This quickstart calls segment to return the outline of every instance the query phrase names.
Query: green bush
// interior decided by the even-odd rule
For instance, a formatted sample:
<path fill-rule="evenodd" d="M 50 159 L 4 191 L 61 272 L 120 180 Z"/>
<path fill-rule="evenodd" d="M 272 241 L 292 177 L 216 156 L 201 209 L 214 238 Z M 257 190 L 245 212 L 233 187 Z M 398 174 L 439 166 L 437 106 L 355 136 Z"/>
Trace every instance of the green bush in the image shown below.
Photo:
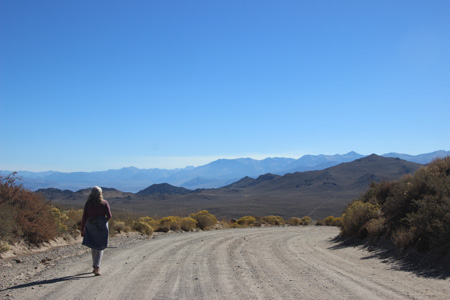
<path fill-rule="evenodd" d="M 51 212 L 53 216 L 55 224 L 58 234 L 62 234 L 68 232 L 68 227 L 66 224 L 69 218 L 68 217 L 66 214 L 62 213 L 61 212 L 57 207 L 51 207 Z"/>
<path fill-rule="evenodd" d="M 133 225 L 132 229 L 138 232 L 148 235 L 152 235 L 153 231 L 152 227 L 148 224 L 144 222 L 136 221 Z"/>
<path fill-rule="evenodd" d="M 280 216 L 274 216 L 273 215 L 269 216 L 263 217 L 263 221 L 268 224 L 271 225 L 284 225 L 284 219 Z"/>
<path fill-rule="evenodd" d="M 295 217 L 290 217 L 292 218 L 288 219 L 286 223 L 291 226 L 298 226 L 303 224 L 303 222 L 301 218 Z"/>
<path fill-rule="evenodd" d="M 391 239 L 396 246 L 402 249 L 404 249 L 408 248 L 413 244 L 415 235 L 413 231 L 409 229 L 402 227 L 393 231 L 391 235 Z"/>
<path fill-rule="evenodd" d="M 380 218 L 372 219 L 367 222 L 364 226 L 365 230 L 369 236 L 377 238 L 381 236 L 385 233 L 385 222 L 386 222 L 385 218 L 381 217 Z"/>
<path fill-rule="evenodd" d="M 81 229 L 81 222 L 83 213 L 82 209 L 77 210 L 71 209 L 69 210 L 64 211 L 64 213 L 67 217 L 67 219 L 64 224 L 68 227 L 69 232 L 73 233 Z"/>
<path fill-rule="evenodd" d="M 450 156 L 442 159 L 438 159 L 416 171 L 414 175 L 408 175 L 399 180 L 379 183 L 372 183 L 368 191 L 348 206 L 343 215 L 342 232 L 349 236 L 364 233 L 371 235 L 388 234 L 395 244 L 402 248 L 416 246 L 419 250 L 440 249 L 444 252 L 450 252 Z"/>
<path fill-rule="evenodd" d="M 161 218 L 159 222 L 159 229 L 164 232 L 166 232 L 170 230 L 180 230 L 181 228 L 181 218 L 177 216 L 169 216 L 167 217 Z"/>
<path fill-rule="evenodd" d="M 9 244 L 7 242 L 1 241 L 0 242 L 0 253 L 2 253 L 7 251 L 11 249 Z"/>
<path fill-rule="evenodd" d="M 321 219 L 316 221 L 316 226 L 326 226 L 326 224 L 324 220 L 325 219 Z"/>
<path fill-rule="evenodd" d="M 438 195 L 430 195 L 416 201 L 415 203 L 417 210 L 407 215 L 407 219 L 409 224 L 409 228 L 413 230 L 418 243 L 417 245 L 420 250 L 426 250 L 430 248 L 439 248 L 445 244 L 450 252 L 450 197 L 442 197 Z"/>
<path fill-rule="evenodd" d="M 342 217 L 338 217 L 336 218 L 335 218 L 332 224 L 332 226 L 334 226 L 341 227 L 343 223 L 343 219 Z"/>
<path fill-rule="evenodd" d="M 252 216 L 244 216 L 239 219 L 238 219 L 236 223 L 240 226 L 238 227 L 247 227 L 251 226 L 256 223 L 256 218 Z"/>
<path fill-rule="evenodd" d="M 347 236 L 365 234 L 361 230 L 364 225 L 371 220 L 380 217 L 380 206 L 369 203 L 365 203 L 361 201 L 353 201 L 343 214 L 343 221 L 342 225 L 341 230 L 342 235 Z"/>
<path fill-rule="evenodd" d="M 184 217 L 186 218 L 182 218 L 180 223 L 181 227 L 182 230 L 187 231 L 191 231 L 195 229 L 197 224 L 197 221 L 194 219 L 190 217 Z"/>
<path fill-rule="evenodd" d="M 307 216 L 306 216 L 302 218 L 302 225 L 307 226 L 311 224 L 311 219 L 312 221 L 311 217 Z"/>
<path fill-rule="evenodd" d="M 316 221 L 316 226 L 335 226 L 340 227 L 342 224 L 342 217 L 335 218 L 334 216 L 330 216 L 323 219 L 319 220 Z"/>
<path fill-rule="evenodd" d="M 217 223 L 217 218 L 206 210 L 199 211 L 201 212 L 191 214 L 190 217 L 197 221 L 197 225 L 200 229 L 205 230 L 209 229 L 216 225 Z"/>
<path fill-rule="evenodd" d="M 159 227 L 160 223 L 159 221 L 155 220 L 152 218 L 148 216 L 144 216 L 146 217 L 139 217 L 137 221 L 145 223 L 151 226 L 153 230 L 153 231 L 157 231 Z"/>
<path fill-rule="evenodd" d="M 325 224 L 328 226 L 332 226 L 333 223 L 335 218 L 333 217 L 335 216 L 329 216 L 328 218 L 327 216 L 324 220 Z"/>

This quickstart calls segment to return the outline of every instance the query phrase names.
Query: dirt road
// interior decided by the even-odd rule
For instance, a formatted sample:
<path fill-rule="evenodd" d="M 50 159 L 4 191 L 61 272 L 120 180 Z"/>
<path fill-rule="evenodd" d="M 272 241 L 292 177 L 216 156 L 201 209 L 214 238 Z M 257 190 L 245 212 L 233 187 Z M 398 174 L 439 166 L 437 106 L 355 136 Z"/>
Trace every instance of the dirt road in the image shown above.
<path fill-rule="evenodd" d="M 130 245 L 125 244 L 106 249 L 102 267 L 102 276 L 96 277 L 91 274 L 91 258 L 88 252 L 80 255 L 59 260 L 50 268 L 45 269 L 25 283 L 0 290 L 0 299 L 219 299 L 447 299 L 450 294 L 450 279 L 416 275 L 412 272 L 402 270 L 393 263 L 373 256 L 371 252 L 357 247 L 337 247 L 331 240 L 339 233 L 335 227 L 275 227 L 267 228 L 233 229 L 165 235 Z"/>

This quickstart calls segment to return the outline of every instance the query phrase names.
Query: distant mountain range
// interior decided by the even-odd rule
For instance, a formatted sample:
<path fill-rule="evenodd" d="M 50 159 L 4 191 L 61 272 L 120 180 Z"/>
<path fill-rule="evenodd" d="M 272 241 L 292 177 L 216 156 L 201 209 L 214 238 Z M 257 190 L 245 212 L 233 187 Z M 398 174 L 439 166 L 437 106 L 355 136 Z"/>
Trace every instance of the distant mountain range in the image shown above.
<path fill-rule="evenodd" d="M 253 178 L 268 173 L 282 176 L 289 173 L 321 170 L 346 162 L 350 162 L 366 156 L 353 152 L 341 155 L 305 155 L 298 159 L 288 158 L 268 158 L 261 160 L 257 160 L 249 158 L 229 159 L 220 159 L 199 167 L 188 167 L 181 169 L 141 169 L 130 167 L 114 170 L 91 172 L 74 172 L 68 173 L 52 171 L 38 172 L 18 171 L 18 175 L 22 178 L 22 184 L 27 188 L 34 190 L 51 187 L 66 190 L 76 191 L 98 185 L 129 192 L 137 192 L 153 184 L 160 184 L 164 183 L 188 189 L 209 188 L 216 188 L 228 185 L 246 176 Z M 438 157 L 444 157 L 450 155 L 450 151 L 441 150 L 430 153 L 418 155 L 412 155 L 393 153 L 384 154 L 383 157 L 389 157 L 400 158 L 404 160 L 421 164 L 426 164 Z M 15 170 L 0 171 L 2 177 L 9 174 Z"/>
<path fill-rule="evenodd" d="M 396 158 L 392 158 L 372 155 L 321 170 L 290 173 L 280 175 L 267 173 L 254 178 L 246 176 L 230 184 L 220 188 L 191 190 L 167 184 L 154 184 L 136 193 L 123 192 L 113 188 L 104 188 L 104 195 L 110 204 L 114 212 L 131 212 L 157 218 L 172 215 L 186 216 L 193 212 L 205 209 L 220 217 L 237 218 L 247 215 L 259 216 L 274 215 L 279 215 L 285 218 L 295 216 L 300 217 L 310 215 L 314 220 L 332 215 L 339 216 L 347 204 L 368 189 L 370 183 L 385 180 L 399 179 L 406 174 L 412 174 L 423 165 Z M 90 189 L 83 189 L 76 192 L 51 188 L 37 190 L 53 203 L 67 207 L 82 208 L 89 194 Z"/>

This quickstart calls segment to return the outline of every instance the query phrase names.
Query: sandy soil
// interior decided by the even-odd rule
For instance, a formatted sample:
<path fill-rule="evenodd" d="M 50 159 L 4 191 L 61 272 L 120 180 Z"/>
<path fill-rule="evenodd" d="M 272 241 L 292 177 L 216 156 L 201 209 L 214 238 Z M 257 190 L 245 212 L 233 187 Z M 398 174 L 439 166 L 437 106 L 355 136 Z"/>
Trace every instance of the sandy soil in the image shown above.
<path fill-rule="evenodd" d="M 40 263 L 32 259 L 17 264 L 12 258 L 1 261 L 1 277 L 0 299 L 200 299 L 447 299 L 450 294 L 450 278 L 422 274 L 407 270 L 394 261 L 382 258 L 360 247 L 343 247 L 332 240 L 339 233 L 335 227 L 271 227 L 265 228 L 231 229 L 189 233 L 160 235 L 150 239 L 137 238 L 123 238 L 111 242 L 111 248 L 106 249 L 101 269 L 103 276 L 93 277 L 89 252 L 81 248 L 75 251 L 73 255 Z"/>

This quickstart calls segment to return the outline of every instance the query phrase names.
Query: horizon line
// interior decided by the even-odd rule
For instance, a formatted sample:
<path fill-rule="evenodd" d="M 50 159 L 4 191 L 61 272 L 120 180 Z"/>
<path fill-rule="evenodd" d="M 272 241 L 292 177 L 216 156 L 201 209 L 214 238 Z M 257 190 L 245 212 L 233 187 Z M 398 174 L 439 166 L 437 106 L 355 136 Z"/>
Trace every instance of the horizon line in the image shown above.
<path fill-rule="evenodd" d="M 297 158 L 282 156 L 267 156 L 264 158 L 259 159 L 248 156 L 238 156 L 234 157 L 228 156 L 220 157 L 212 160 L 206 163 L 194 165 L 187 165 L 183 167 L 170 168 L 152 167 L 148 168 L 142 167 L 137 167 L 133 165 L 115 168 L 107 168 L 103 170 L 81 171 L 60 171 L 49 169 L 39 171 L 21 170 L 15 170 L 13 171 L 4 169 L 0 171 L 1 172 L 10 172 L 10 174 L 15 172 L 19 173 L 20 172 L 43 173 L 49 172 L 62 173 L 91 173 L 100 172 L 115 171 L 125 169 L 130 169 L 132 168 L 142 170 L 182 170 L 188 168 L 195 168 L 207 165 L 216 161 L 223 160 L 228 160 L 249 159 L 257 161 L 262 161 L 268 159 L 274 159 L 278 158 L 298 160 L 306 156 L 339 156 L 351 154 L 353 153 L 365 157 L 374 154 L 381 156 L 389 154 L 405 155 L 412 156 L 416 156 L 430 154 L 441 151 L 448 152 L 450 150 L 437 150 L 435 151 L 418 154 L 412 154 L 393 152 L 389 152 L 381 154 L 378 154 L 374 152 L 370 154 L 361 154 L 355 151 L 350 151 L 346 153 L 342 154 L 305 154 Z M 165 159 L 171 159 L 175 158 L 180 159 L 189 157 L 183 157 L 176 156 L 172 157 L 165 157 Z"/>

